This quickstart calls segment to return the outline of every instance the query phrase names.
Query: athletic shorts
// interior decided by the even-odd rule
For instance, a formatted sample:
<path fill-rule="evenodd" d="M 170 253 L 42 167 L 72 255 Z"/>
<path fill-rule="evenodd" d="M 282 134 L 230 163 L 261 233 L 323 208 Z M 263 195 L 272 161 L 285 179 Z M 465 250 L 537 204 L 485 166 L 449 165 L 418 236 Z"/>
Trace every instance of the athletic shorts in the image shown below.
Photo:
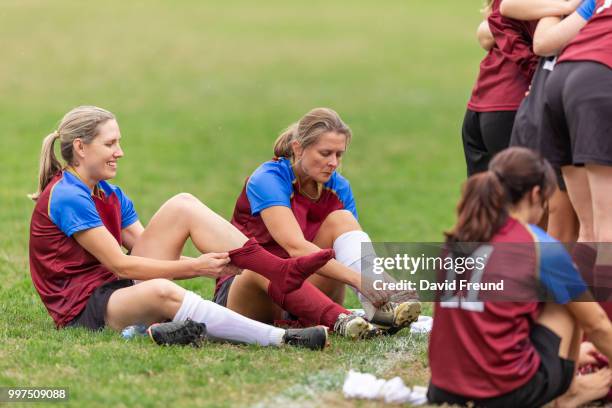
<path fill-rule="evenodd" d="M 481 112 L 476 112 L 468 109 L 465 114 L 462 129 L 462 137 L 468 177 L 477 173 L 487 171 L 489 163 L 495 154 L 507 148 L 509 145 L 515 117 L 517 111 Z"/>
<path fill-rule="evenodd" d="M 84 327 L 94 331 L 99 330 L 105 327 L 105 318 L 107 306 L 110 297 L 116 290 L 135 285 L 132 280 L 125 279 L 121 279 L 104 284 L 95 289 L 91 296 L 89 298 L 85 307 L 81 313 L 74 318 L 71 322 L 67 324 L 67 327 Z"/>
<path fill-rule="evenodd" d="M 232 283 L 234 279 L 234 275 L 221 282 L 221 283 L 216 289 L 213 298 L 213 302 L 221 306 L 226 307 L 230 288 Z"/>
<path fill-rule="evenodd" d="M 446 403 L 464 406 L 471 402 L 476 407 L 498 408 L 509 407 L 519 407 L 523 408 L 534 407 L 540 407 L 562 395 L 568 390 L 574 377 L 574 362 L 560 357 L 558 355 L 561 338 L 552 331 L 544 326 L 536 324 L 531 330 L 530 338 L 541 359 L 540 366 L 532 378 L 524 385 L 515 390 L 501 396 L 487 399 L 476 399 L 465 397 L 445 391 L 430 383 L 427 396 L 430 403 L 441 404 Z"/>
<path fill-rule="evenodd" d="M 612 69 L 602 64 L 588 61 L 558 63 L 547 81 L 544 112 L 542 124 L 542 153 L 555 167 L 590 164 L 612 165 Z"/>
<path fill-rule="evenodd" d="M 529 94 L 523 100 L 516 114 L 509 146 L 516 146 L 525 147 L 540 153 L 542 149 L 541 144 L 541 133 L 542 117 L 544 113 L 546 86 L 547 80 L 553 71 L 555 58 L 552 57 L 548 58 L 541 58 L 535 74 L 533 78 Z M 565 183 L 559 166 L 553 166 L 559 188 L 563 191 L 566 191 Z"/>

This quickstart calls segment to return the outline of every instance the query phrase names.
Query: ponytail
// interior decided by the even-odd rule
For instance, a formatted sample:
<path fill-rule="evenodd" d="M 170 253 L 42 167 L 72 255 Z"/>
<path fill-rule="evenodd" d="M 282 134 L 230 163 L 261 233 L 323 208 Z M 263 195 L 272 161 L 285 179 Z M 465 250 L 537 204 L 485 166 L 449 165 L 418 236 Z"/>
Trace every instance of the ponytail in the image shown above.
<path fill-rule="evenodd" d="M 42 144 L 42 148 L 40 157 L 39 172 L 39 180 L 38 189 L 36 193 L 27 196 L 33 200 L 36 201 L 41 193 L 49 183 L 54 176 L 62 169 L 62 165 L 57 158 L 54 151 L 54 146 L 55 140 L 59 139 L 59 135 L 57 131 L 54 132 L 45 137 Z"/>
<path fill-rule="evenodd" d="M 274 156 L 278 158 L 283 157 L 289 158 L 293 156 L 293 151 L 291 146 L 291 142 L 295 139 L 295 135 L 298 129 L 298 123 L 294 123 L 282 132 L 277 138 L 274 144 Z"/>
<path fill-rule="evenodd" d="M 505 189 L 497 175 L 492 170 L 471 176 L 464 185 L 461 199 L 457 207 L 458 218 L 456 224 L 452 230 L 445 233 L 448 242 L 488 242 L 498 230 L 506 222 L 508 215 Z"/>

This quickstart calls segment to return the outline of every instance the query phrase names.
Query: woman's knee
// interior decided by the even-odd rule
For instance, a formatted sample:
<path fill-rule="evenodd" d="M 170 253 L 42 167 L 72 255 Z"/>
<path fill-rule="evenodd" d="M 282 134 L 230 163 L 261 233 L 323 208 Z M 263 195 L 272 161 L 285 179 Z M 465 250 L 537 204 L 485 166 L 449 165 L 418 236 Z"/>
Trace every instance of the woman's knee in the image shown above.
<path fill-rule="evenodd" d="M 163 304 L 173 303 L 171 304 L 181 303 L 184 297 L 185 291 L 182 287 L 167 279 L 163 279 L 154 279 L 140 283 L 140 285 L 145 285 L 154 300 Z"/>
<path fill-rule="evenodd" d="M 350 211 L 346 210 L 336 210 L 329 214 L 325 219 L 320 228 L 318 235 L 315 239 L 315 244 L 318 238 L 319 241 L 330 241 L 331 243 L 339 236 L 344 233 L 351 231 L 361 231 L 361 227 L 358 221 Z"/>

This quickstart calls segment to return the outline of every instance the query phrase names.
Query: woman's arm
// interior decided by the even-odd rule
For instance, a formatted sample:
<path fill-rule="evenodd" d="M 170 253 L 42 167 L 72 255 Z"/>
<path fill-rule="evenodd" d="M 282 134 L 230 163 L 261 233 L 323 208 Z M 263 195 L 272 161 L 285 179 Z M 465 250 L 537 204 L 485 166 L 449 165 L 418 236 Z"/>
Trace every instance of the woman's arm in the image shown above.
<path fill-rule="evenodd" d="M 585 294 L 578 301 L 568 302 L 567 307 L 570 312 L 576 319 L 590 341 L 596 346 L 598 350 L 612 361 L 612 325 L 605 312 L 598 303 L 594 302 L 590 294 Z"/>
<path fill-rule="evenodd" d="M 97 227 L 74 233 L 74 238 L 83 248 L 89 252 L 103 265 L 120 278 L 127 279 L 145 280 L 155 278 L 182 279 L 203 276 L 214 278 L 222 276 L 232 269 L 223 268 L 230 262 L 228 253 L 211 253 L 202 255 L 198 258 L 172 261 L 158 260 L 124 254 L 116 240 L 105 227 Z"/>
<path fill-rule="evenodd" d="M 144 228 L 140 222 L 141 221 L 137 221 L 132 224 L 121 231 L 122 244 L 126 249 L 131 250 L 134 244 L 140 236 L 144 230 Z"/>
<path fill-rule="evenodd" d="M 480 45 L 484 50 L 489 51 L 495 44 L 495 40 L 492 34 L 487 21 L 485 20 L 480 23 L 480 24 L 477 30 L 477 38 Z"/>
<path fill-rule="evenodd" d="M 550 16 L 564 16 L 573 13 L 580 4 L 582 0 L 502 0 L 500 7 L 501 14 L 505 17 L 526 21 L 537 20 Z"/>
<path fill-rule="evenodd" d="M 534 37 L 533 48 L 535 54 L 541 56 L 551 56 L 558 55 L 561 50 L 573 39 L 586 24 L 587 22 L 578 12 L 574 12 L 564 19 L 557 17 L 546 17 L 540 20 L 537 26 Z"/>
<path fill-rule="evenodd" d="M 316 252 L 321 249 L 316 245 L 306 240 L 300 227 L 292 212 L 289 208 L 282 206 L 272 206 L 261 211 L 261 216 L 263 221 L 274 240 L 289 253 L 290 257 L 296 257 Z M 335 260 L 331 259 L 320 271 L 321 275 L 343 282 L 357 288 L 361 287 L 361 282 L 360 275 Z"/>

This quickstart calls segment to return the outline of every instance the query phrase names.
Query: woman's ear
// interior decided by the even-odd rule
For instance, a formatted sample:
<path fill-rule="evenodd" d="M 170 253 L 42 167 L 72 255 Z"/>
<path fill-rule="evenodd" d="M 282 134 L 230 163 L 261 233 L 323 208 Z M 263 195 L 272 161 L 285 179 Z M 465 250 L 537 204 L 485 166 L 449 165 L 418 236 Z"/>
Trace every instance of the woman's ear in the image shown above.
<path fill-rule="evenodd" d="M 292 147 L 293 157 L 297 160 L 299 160 L 301 157 L 303 153 L 303 149 L 299 141 L 295 140 L 291 141 L 291 149 Z"/>
<path fill-rule="evenodd" d="M 75 138 L 73 141 L 72 146 L 73 144 L 73 150 L 76 157 L 83 158 L 85 154 L 84 149 L 84 144 L 80 138 Z"/>
<path fill-rule="evenodd" d="M 530 201 L 532 205 L 536 205 L 536 204 L 540 205 L 544 200 L 544 198 L 542 195 L 542 191 L 541 187 L 536 185 L 532 189 L 530 193 Z"/>

